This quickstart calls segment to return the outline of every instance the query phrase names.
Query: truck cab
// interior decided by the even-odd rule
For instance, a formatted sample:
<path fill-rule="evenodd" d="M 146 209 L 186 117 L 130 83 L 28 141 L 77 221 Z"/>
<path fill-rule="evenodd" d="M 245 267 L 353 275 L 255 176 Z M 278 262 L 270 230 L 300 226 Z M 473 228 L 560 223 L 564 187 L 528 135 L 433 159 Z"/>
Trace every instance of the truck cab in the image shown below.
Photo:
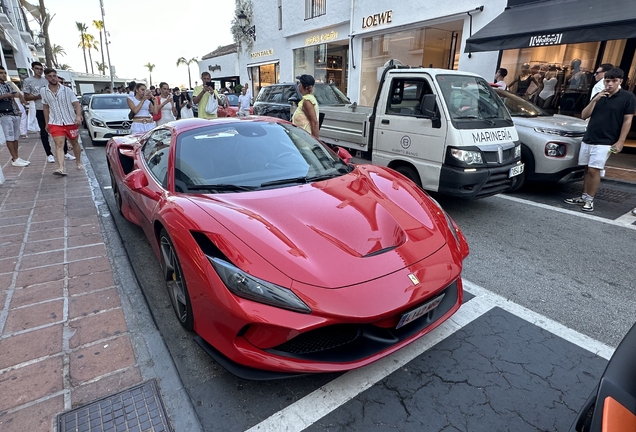
<path fill-rule="evenodd" d="M 320 107 L 325 116 L 321 131 L 321 139 L 330 144 L 346 147 L 374 163 L 392 168 L 406 176 L 424 189 L 447 195 L 469 198 L 485 197 L 512 189 L 525 166 L 521 163 L 521 149 L 516 129 L 508 112 L 501 100 L 486 81 L 478 75 L 451 70 L 389 66 L 383 71 L 373 107 L 360 107 L 353 105 L 342 107 Z"/>

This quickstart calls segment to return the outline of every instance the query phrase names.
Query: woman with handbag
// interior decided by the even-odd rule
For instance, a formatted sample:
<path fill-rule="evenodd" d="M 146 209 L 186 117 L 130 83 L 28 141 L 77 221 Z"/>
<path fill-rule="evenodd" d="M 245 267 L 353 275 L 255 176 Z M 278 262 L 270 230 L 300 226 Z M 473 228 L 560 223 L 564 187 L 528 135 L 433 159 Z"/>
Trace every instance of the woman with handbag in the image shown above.
<path fill-rule="evenodd" d="M 161 81 L 160 86 L 160 96 L 157 96 L 157 103 L 159 111 L 161 114 L 159 118 L 154 117 L 158 126 L 176 120 L 176 111 L 173 98 L 170 93 L 170 89 L 167 83 Z"/>
<path fill-rule="evenodd" d="M 152 129 L 156 126 L 152 116 L 157 114 L 158 110 L 157 106 L 154 102 L 154 98 L 152 94 L 149 90 L 146 90 L 146 85 L 142 83 L 137 83 L 135 87 L 135 92 L 133 96 L 129 96 L 127 102 L 130 109 L 129 117 L 133 122 L 131 126 L 131 134 L 144 133 Z"/>
<path fill-rule="evenodd" d="M 188 92 L 186 91 L 181 93 L 180 104 L 180 109 L 181 119 L 194 118 L 194 115 L 192 101 Z"/>

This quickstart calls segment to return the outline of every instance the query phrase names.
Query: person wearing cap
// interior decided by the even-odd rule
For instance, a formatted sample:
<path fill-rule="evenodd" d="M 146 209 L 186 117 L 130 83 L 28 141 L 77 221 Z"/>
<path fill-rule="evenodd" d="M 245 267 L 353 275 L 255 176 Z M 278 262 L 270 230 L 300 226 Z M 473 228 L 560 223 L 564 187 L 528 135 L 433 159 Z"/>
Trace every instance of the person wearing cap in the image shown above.
<path fill-rule="evenodd" d="M 317 100 L 312 94 L 315 81 L 314 77 L 310 75 L 305 74 L 295 77 L 298 81 L 298 89 L 302 96 L 294 113 L 292 119 L 293 124 L 302 128 L 318 139 L 319 137 L 319 109 Z"/>

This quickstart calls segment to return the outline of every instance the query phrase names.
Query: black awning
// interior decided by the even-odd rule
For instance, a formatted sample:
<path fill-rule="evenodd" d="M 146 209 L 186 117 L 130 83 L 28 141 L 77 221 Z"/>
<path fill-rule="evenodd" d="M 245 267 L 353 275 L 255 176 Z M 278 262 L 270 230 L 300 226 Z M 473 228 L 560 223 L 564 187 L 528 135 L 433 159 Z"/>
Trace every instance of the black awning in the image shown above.
<path fill-rule="evenodd" d="M 614 0 L 601 2 L 597 0 L 546 0 L 508 8 L 501 14 L 467 40 L 465 52 L 495 51 L 509 49 L 621 39 L 636 38 L 636 2 L 632 0 Z"/>

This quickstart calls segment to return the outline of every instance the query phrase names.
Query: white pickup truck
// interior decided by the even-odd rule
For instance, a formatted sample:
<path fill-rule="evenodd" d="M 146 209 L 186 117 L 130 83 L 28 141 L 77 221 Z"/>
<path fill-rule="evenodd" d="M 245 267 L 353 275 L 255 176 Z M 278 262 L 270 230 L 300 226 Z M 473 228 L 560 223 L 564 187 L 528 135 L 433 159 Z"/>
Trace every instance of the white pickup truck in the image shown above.
<path fill-rule="evenodd" d="M 324 117 L 319 136 L 324 142 L 353 151 L 354 156 L 362 157 L 376 164 L 390 167 L 404 175 L 426 190 L 448 195 L 469 198 L 484 197 L 507 191 L 515 187 L 524 169 L 518 135 L 509 113 L 499 97 L 482 77 L 470 73 L 439 69 L 417 68 L 390 65 L 383 71 L 373 107 L 362 107 L 355 104 L 343 106 L 320 106 Z"/>

